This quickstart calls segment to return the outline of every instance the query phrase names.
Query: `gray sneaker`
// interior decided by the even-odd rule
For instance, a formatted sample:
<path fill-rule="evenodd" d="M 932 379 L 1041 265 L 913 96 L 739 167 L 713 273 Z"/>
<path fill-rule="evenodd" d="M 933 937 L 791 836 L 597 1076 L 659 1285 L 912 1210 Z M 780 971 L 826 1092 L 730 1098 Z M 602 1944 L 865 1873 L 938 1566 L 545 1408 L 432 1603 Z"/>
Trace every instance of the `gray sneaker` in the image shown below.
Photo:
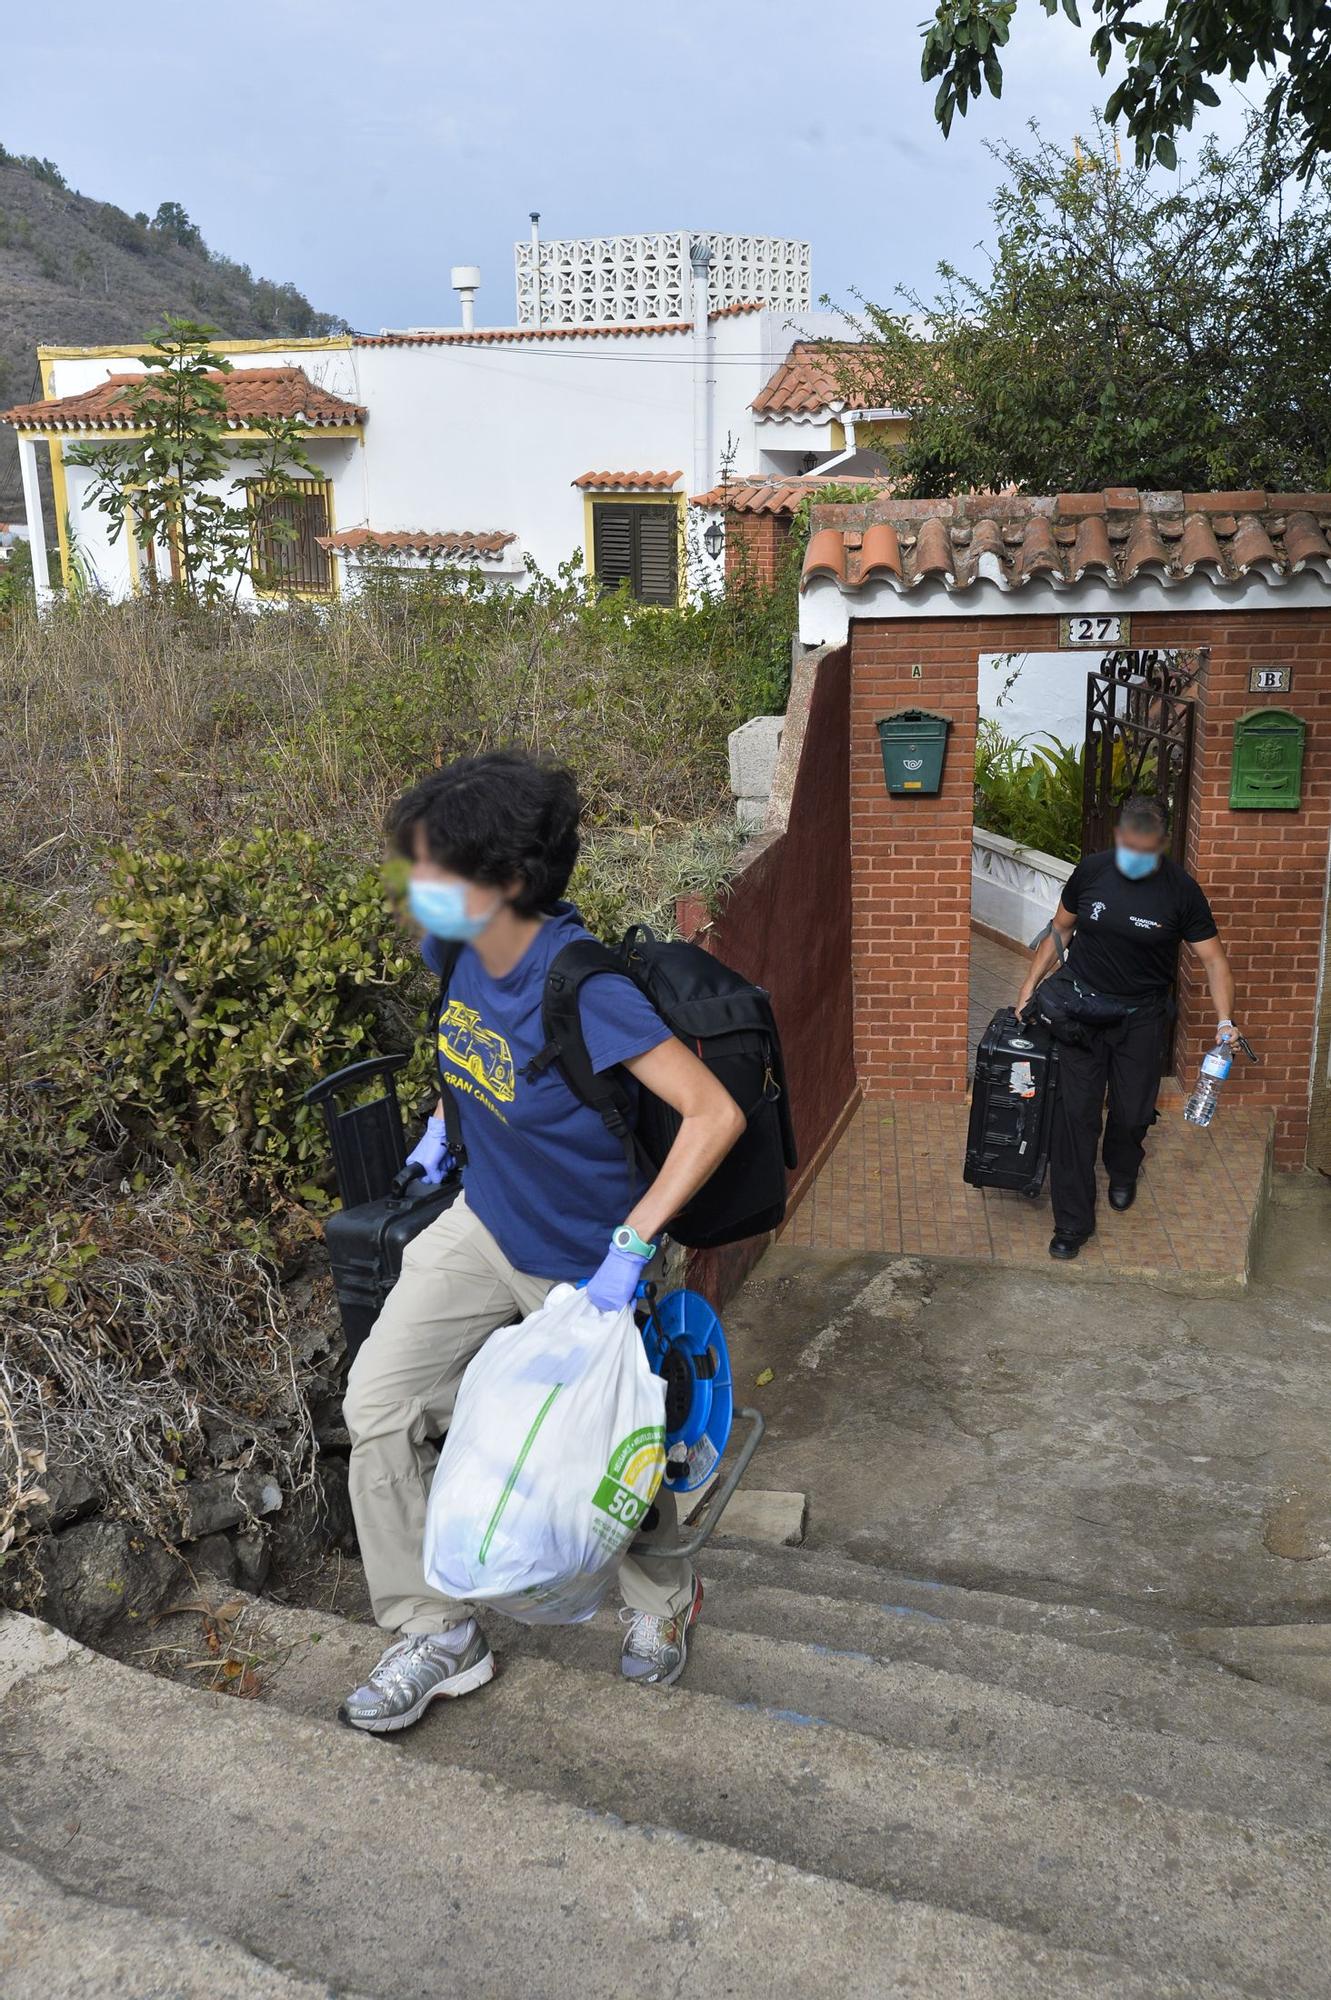
<path fill-rule="evenodd" d="M 453 1698 L 478 1688 L 494 1677 L 494 1658 L 488 1643 L 473 1618 L 442 1633 L 404 1635 L 387 1648 L 365 1684 L 354 1691 L 338 1708 L 339 1721 L 372 1734 L 403 1730 L 418 1721 L 435 1697 Z"/>
<path fill-rule="evenodd" d="M 624 1640 L 621 1657 L 621 1675 L 637 1686 L 671 1686 L 678 1680 L 686 1665 L 689 1631 L 701 1612 L 703 1597 L 702 1583 L 695 1575 L 691 1600 L 687 1610 L 671 1618 L 625 1608 L 619 1616 L 630 1628 Z"/>

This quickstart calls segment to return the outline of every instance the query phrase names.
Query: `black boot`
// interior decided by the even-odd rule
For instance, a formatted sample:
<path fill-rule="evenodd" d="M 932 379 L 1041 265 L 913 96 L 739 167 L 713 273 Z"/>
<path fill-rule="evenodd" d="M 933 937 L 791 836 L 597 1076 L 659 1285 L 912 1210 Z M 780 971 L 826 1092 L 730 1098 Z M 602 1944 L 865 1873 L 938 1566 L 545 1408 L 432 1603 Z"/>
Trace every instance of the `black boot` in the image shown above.
<path fill-rule="evenodd" d="M 1125 1212 L 1130 1209 L 1135 1201 L 1137 1189 L 1135 1181 L 1124 1183 L 1110 1183 L 1108 1190 L 1108 1198 L 1111 1208 L 1119 1212 Z"/>

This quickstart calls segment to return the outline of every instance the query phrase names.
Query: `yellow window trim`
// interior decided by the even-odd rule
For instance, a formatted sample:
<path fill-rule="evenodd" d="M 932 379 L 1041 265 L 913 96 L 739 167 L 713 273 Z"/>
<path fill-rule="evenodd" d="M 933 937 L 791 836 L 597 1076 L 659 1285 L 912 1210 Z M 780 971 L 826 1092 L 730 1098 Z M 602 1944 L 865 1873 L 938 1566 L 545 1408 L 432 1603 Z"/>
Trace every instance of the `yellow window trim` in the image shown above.
<path fill-rule="evenodd" d="M 687 518 L 687 495 L 682 492 L 639 491 L 604 488 L 584 491 L 584 544 L 586 573 L 590 582 L 595 583 L 594 550 L 594 505 L 599 504 L 623 504 L 637 506 L 663 505 L 676 507 L 678 513 L 677 606 L 682 600 L 686 582 L 687 558 L 686 526 Z"/>
<path fill-rule="evenodd" d="M 219 340 L 212 344 L 215 352 L 226 354 L 234 353 L 348 351 L 354 346 L 352 335 L 337 336 Z M 108 358 L 123 356 L 140 357 L 157 351 L 151 342 L 82 346 L 40 345 L 36 350 L 40 364 L 50 360 Z"/>
<path fill-rule="evenodd" d="M 106 429 L 23 426 L 18 433 L 22 436 L 45 439 L 53 443 L 63 440 L 79 443 L 140 439 L 148 433 L 142 428 L 115 427 Z M 306 426 L 298 432 L 302 444 L 364 439 L 363 425 L 358 424 L 341 426 Z M 237 428 L 224 431 L 225 437 L 239 442 L 271 442 L 268 434 L 259 430 Z"/>

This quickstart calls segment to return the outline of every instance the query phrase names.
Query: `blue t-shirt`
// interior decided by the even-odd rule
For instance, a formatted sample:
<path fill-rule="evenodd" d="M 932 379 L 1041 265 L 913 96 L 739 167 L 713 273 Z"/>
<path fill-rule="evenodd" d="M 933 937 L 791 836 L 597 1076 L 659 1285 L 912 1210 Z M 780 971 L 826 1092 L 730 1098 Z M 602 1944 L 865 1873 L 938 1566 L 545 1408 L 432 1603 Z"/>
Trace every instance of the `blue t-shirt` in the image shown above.
<path fill-rule="evenodd" d="M 561 1281 L 592 1275 L 607 1252 L 610 1233 L 633 1207 L 643 1185 L 631 1179 L 622 1145 L 607 1129 L 600 1115 L 575 1096 L 556 1065 L 529 1081 L 523 1071 L 544 1046 L 541 1007 L 548 966 L 564 945 L 588 935 L 575 908 L 562 902 L 544 923 L 518 964 L 502 978 L 490 978 L 474 948 L 462 947 L 439 1024 L 438 1055 L 441 1078 L 457 1104 L 467 1156 L 464 1179 L 468 1205 L 495 1237 L 508 1260 L 524 1273 Z M 628 977 L 606 974 L 593 977 L 580 990 L 581 1021 L 592 1068 L 598 1073 L 639 1056 L 670 1039 L 670 1030 Z M 427 935 L 421 945 L 426 964 L 438 972 L 443 948 Z"/>

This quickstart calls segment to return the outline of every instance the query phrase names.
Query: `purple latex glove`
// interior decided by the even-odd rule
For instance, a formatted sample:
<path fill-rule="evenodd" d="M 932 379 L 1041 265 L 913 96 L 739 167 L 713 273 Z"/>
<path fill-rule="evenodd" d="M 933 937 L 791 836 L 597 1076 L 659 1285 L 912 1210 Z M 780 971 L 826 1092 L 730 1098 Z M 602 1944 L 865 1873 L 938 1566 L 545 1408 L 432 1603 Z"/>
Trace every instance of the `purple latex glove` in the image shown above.
<path fill-rule="evenodd" d="M 452 1162 L 449 1150 L 445 1122 L 442 1116 L 435 1114 L 430 1116 L 421 1139 L 407 1156 L 406 1165 L 418 1164 L 422 1170 L 421 1178 L 429 1185 L 439 1185 L 450 1171 Z"/>
<path fill-rule="evenodd" d="M 628 1251 L 619 1250 L 612 1245 L 601 1265 L 586 1287 L 586 1295 L 590 1303 L 604 1311 L 618 1311 L 632 1304 L 650 1259 Z"/>

